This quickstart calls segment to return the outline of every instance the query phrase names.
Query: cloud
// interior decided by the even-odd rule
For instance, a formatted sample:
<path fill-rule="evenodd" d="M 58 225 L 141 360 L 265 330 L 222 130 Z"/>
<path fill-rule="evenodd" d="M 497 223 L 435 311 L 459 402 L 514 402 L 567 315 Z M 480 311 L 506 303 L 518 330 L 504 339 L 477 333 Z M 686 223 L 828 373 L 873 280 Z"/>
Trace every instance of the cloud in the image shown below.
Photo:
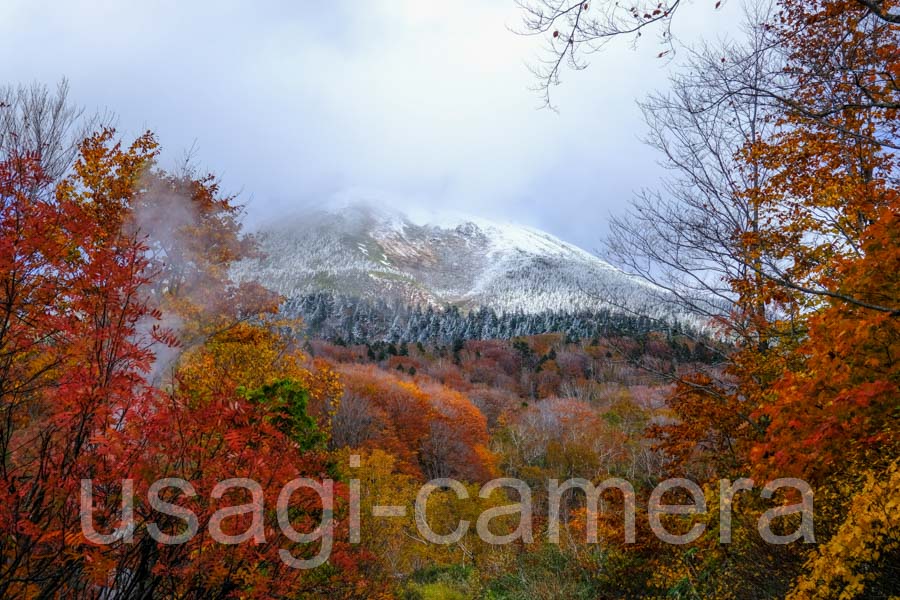
<path fill-rule="evenodd" d="M 390 0 L 321 2 L 274 0 L 257 2 L 148 0 L 143 2 L 7 0 L 0 9 L 0 52 L 19 58 L 0 65 L 0 80 L 8 82 L 70 78 L 75 97 L 89 108 L 108 108 L 118 113 L 120 129 L 130 134 L 153 128 L 173 159 L 196 141 L 202 164 L 220 174 L 229 190 L 244 190 L 254 222 L 291 208 L 354 192 L 389 198 L 398 206 L 436 206 L 523 221 L 590 248 L 595 247 L 611 211 L 620 210 L 633 191 L 660 176 L 653 154 L 638 142 L 643 128 L 634 99 L 665 84 L 665 66 L 652 39 L 632 50 L 622 42 L 595 56 L 590 71 L 570 74 L 555 95 L 562 113 L 535 110 L 540 99 L 527 89 L 534 83 L 525 65 L 539 49 L 539 41 L 510 33 L 519 16 L 512 0 Z M 681 15 L 687 38 L 737 20 L 701 3 Z"/>

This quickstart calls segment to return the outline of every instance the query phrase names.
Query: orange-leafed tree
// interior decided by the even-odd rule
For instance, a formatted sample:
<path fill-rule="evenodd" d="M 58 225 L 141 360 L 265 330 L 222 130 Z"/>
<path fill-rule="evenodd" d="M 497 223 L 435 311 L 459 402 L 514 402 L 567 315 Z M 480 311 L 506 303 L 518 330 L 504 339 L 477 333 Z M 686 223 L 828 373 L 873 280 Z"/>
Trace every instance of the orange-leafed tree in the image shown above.
<path fill-rule="evenodd" d="M 346 393 L 334 418 L 348 431 L 364 426 L 367 433 L 365 439 L 354 440 L 364 447 L 377 447 L 388 451 L 400 459 L 407 473 L 428 478 L 455 477 L 472 481 L 484 480 L 493 473 L 493 458 L 487 448 L 488 437 L 486 419 L 467 397 L 438 383 L 422 379 L 416 381 L 374 368 L 355 365 L 338 365 Z M 358 421 L 352 427 L 348 420 L 355 416 Z"/>
<path fill-rule="evenodd" d="M 178 320 L 179 333 L 185 345 L 192 345 L 237 323 L 276 311 L 281 298 L 254 282 L 233 283 L 230 277 L 229 269 L 236 260 L 260 257 L 257 239 L 241 230 L 242 207 L 235 197 L 223 193 L 214 175 L 198 175 L 188 164 L 177 175 L 155 168 L 145 171 L 130 203 L 130 217 L 135 229 L 145 236 L 150 260 L 155 273 L 151 291 L 154 302 Z"/>
<path fill-rule="evenodd" d="M 847 0 L 824 0 L 809 3 L 784 0 L 776 33 L 788 52 L 786 71 L 794 85 L 778 121 L 778 129 L 769 137 L 748 145 L 743 158 L 747 162 L 761 162 L 776 173 L 764 185 L 747 192 L 768 216 L 757 233 L 742 235 L 742 244 L 763 256 L 756 269 L 765 285 L 736 282 L 745 300 L 773 303 L 790 296 L 802 310 L 781 326 L 796 331 L 800 346 L 791 348 L 781 374 L 769 389 L 759 390 L 759 414 L 770 423 L 766 440 L 754 449 L 753 460 L 765 473 L 790 472 L 819 480 L 844 469 L 845 461 L 877 447 L 888 460 L 893 454 L 891 424 L 895 417 L 898 380 L 896 357 L 900 306 L 896 273 L 900 252 L 898 211 L 896 146 L 900 92 L 889 83 L 900 62 L 900 28 L 861 3 Z M 760 357 L 746 354 L 746 369 L 760 364 Z"/>

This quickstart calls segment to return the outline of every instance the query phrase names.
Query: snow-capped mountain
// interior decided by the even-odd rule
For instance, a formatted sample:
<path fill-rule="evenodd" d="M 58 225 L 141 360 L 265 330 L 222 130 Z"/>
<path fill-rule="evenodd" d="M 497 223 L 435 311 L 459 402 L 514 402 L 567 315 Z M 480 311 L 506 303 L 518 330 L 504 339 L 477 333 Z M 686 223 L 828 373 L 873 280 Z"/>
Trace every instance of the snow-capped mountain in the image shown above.
<path fill-rule="evenodd" d="M 659 291 L 619 270 L 595 256 L 545 232 L 528 227 L 473 218 L 443 218 L 431 223 L 415 223 L 400 212 L 364 204 L 353 204 L 342 208 L 312 211 L 263 228 L 259 233 L 266 258 L 239 263 L 233 270 L 235 280 L 256 280 L 289 299 L 320 291 L 328 291 L 350 296 L 435 306 L 456 305 L 463 309 L 487 307 L 500 313 L 581 310 L 626 306 L 656 316 L 664 316 L 666 311 L 658 305 Z"/>

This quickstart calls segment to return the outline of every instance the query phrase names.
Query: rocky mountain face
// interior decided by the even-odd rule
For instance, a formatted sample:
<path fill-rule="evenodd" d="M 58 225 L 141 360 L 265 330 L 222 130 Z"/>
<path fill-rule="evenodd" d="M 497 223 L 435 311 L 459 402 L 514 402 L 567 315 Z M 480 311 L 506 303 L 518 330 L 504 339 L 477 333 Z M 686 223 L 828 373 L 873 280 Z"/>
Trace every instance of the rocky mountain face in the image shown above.
<path fill-rule="evenodd" d="M 535 314 L 550 311 L 587 311 L 629 309 L 660 318 L 667 315 L 659 290 L 626 274 L 588 252 L 537 229 L 476 218 L 443 219 L 436 223 L 415 223 L 399 212 L 359 203 L 338 209 L 318 210 L 286 219 L 262 229 L 260 235 L 266 258 L 239 263 L 233 270 L 235 280 L 257 280 L 290 300 L 321 292 L 415 306 L 456 307 L 463 311 L 485 308 L 501 313 Z"/>

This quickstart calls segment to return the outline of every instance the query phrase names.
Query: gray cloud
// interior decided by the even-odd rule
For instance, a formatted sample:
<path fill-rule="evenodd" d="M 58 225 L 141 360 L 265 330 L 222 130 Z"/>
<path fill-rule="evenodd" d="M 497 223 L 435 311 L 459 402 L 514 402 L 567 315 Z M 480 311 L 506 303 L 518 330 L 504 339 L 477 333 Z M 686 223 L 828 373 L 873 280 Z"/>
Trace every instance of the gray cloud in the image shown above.
<path fill-rule="evenodd" d="M 113 110 L 125 135 L 153 128 L 173 161 L 196 141 L 200 163 L 221 175 L 225 186 L 249 199 L 251 223 L 299 206 L 354 195 L 382 198 L 399 207 L 448 207 L 542 227 L 588 249 L 596 247 L 610 212 L 619 210 L 635 190 L 657 180 L 655 156 L 638 142 L 643 128 L 634 99 L 665 84 L 666 63 L 655 58 L 659 49 L 650 38 L 633 50 L 624 41 L 593 57 L 590 71 L 565 75 L 564 86 L 554 93 L 561 114 L 536 110 L 540 98 L 527 89 L 533 82 L 525 66 L 539 51 L 539 41 L 509 33 L 519 18 L 512 0 L 391 0 L 319 2 L 211 0 L 187 2 L 148 0 L 143 2 L 7 0 L 0 6 L 0 50 L 7 59 L 0 68 L 0 82 L 70 79 L 74 98 L 89 108 Z M 688 6 L 676 31 L 686 40 L 736 21 L 734 7 L 717 12 L 705 3 Z"/>

